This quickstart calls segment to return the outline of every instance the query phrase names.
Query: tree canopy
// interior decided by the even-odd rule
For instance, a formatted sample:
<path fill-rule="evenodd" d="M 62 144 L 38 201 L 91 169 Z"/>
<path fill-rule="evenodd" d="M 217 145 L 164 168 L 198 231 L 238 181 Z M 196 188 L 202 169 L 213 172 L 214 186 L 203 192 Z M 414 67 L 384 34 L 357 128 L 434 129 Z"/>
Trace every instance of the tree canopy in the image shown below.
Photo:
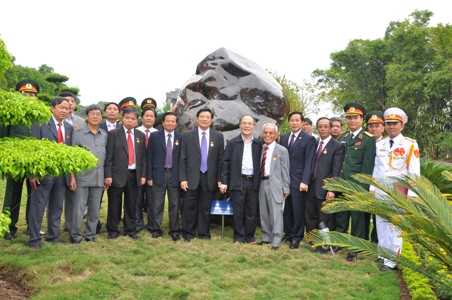
<path fill-rule="evenodd" d="M 322 91 L 320 95 L 324 100 L 331 102 L 337 111 L 341 111 L 344 105 L 349 102 L 354 101 L 362 103 L 368 110 L 378 110 L 383 111 L 390 107 L 400 107 L 407 113 L 409 120 L 403 133 L 418 140 L 421 148 L 427 152 L 432 152 L 432 147 L 451 134 L 452 126 L 452 112 L 450 108 L 452 92 L 452 26 L 448 24 L 439 24 L 435 27 L 429 27 L 429 21 L 433 14 L 431 11 L 414 11 L 407 20 L 391 22 L 382 38 L 371 40 L 356 39 L 351 41 L 345 49 L 331 54 L 332 62 L 329 69 L 314 71 L 314 75 Z"/>

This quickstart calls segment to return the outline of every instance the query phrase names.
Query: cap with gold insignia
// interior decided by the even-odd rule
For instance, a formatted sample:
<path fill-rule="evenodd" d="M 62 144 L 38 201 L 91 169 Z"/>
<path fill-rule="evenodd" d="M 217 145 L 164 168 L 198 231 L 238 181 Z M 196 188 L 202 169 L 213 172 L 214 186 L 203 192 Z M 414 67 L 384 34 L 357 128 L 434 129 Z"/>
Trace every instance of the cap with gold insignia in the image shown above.
<path fill-rule="evenodd" d="M 366 111 L 365 107 L 360 104 L 355 102 L 353 102 L 346 104 L 344 107 L 344 111 L 347 117 L 348 116 L 360 115 L 364 117 L 365 113 L 366 115 Z"/>
<path fill-rule="evenodd" d="M 39 93 L 40 88 L 38 83 L 36 81 L 29 79 L 25 79 L 23 80 L 22 80 L 16 84 L 16 91 L 20 92 L 24 91 L 25 92 L 30 92 Z"/>
<path fill-rule="evenodd" d="M 119 102 L 119 107 L 121 111 L 126 107 L 131 107 L 136 108 L 136 104 L 137 102 L 135 98 L 131 97 L 127 97 L 123 99 Z"/>
<path fill-rule="evenodd" d="M 366 120 L 367 124 L 376 123 L 380 123 L 384 124 L 384 115 L 382 112 L 378 111 L 371 111 L 366 114 Z"/>
<path fill-rule="evenodd" d="M 408 120 L 408 118 L 405 112 L 399 108 L 393 107 L 392 108 L 388 108 L 384 113 L 385 122 L 397 122 L 399 121 L 403 123 L 404 125 Z"/>
<path fill-rule="evenodd" d="M 149 97 L 144 99 L 141 104 L 141 109 L 144 110 L 146 108 L 151 108 L 156 109 L 157 105 L 156 101 L 152 98 Z"/>

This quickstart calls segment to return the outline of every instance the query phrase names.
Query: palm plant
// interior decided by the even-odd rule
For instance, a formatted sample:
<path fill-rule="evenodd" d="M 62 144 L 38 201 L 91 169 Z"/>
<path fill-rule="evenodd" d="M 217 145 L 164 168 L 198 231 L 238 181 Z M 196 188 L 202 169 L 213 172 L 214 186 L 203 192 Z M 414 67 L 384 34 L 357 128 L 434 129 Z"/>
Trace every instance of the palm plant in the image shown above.
<path fill-rule="evenodd" d="M 313 240 L 314 246 L 326 245 L 337 246 L 353 252 L 358 252 L 368 255 L 383 256 L 401 265 L 423 274 L 428 277 L 444 285 L 447 289 L 452 289 L 452 281 L 448 279 L 452 274 L 452 207 L 436 186 L 424 177 L 413 177 L 407 176 L 390 178 L 378 180 L 372 179 L 370 175 L 357 174 L 353 177 L 357 182 L 343 180 L 339 178 L 327 180 L 324 188 L 342 193 L 341 197 L 326 201 L 323 210 L 328 213 L 334 213 L 342 211 L 358 211 L 376 214 L 400 228 L 401 236 L 413 243 L 421 246 L 441 261 L 446 272 L 449 276 L 445 277 L 439 274 L 428 271 L 403 255 L 399 256 L 394 252 L 369 241 L 337 232 L 324 232 L 318 231 L 313 233 Z M 386 194 L 373 195 L 356 182 L 373 185 L 381 190 Z M 417 197 L 408 197 L 395 186 L 400 186 L 408 189 L 416 193 Z M 441 174 L 448 182 L 452 181 L 452 173 L 446 171 Z"/>

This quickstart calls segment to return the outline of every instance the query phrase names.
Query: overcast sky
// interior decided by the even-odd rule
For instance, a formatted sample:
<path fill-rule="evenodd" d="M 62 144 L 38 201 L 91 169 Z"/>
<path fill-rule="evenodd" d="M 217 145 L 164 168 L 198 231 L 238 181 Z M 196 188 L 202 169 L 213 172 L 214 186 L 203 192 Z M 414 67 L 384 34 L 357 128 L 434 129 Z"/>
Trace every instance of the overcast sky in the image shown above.
<path fill-rule="evenodd" d="M 374 39 L 382 37 L 390 22 L 406 19 L 415 10 L 430 10 L 435 14 L 429 25 L 451 23 L 452 0 L 408 1 L 391 0 L 369 1 L 326 0 L 322 1 L 252 1 L 248 0 L 202 1 L 155 1 L 133 0 L 125 1 L 73 0 L 59 1 L 3 0 L 0 6 L 0 35 L 9 50 L 16 58 L 16 64 L 37 68 L 44 63 L 53 67 L 55 72 L 69 76 L 68 85 L 79 87 L 81 103 L 85 105 L 102 101 L 119 101 L 128 96 L 134 96 L 140 104 L 145 97 L 154 97 L 161 107 L 166 98 L 165 93 L 180 87 L 194 74 L 196 66 L 203 58 L 220 47 L 224 47 L 254 61 L 266 69 L 273 70 L 293 81 L 298 82 L 308 78 L 314 69 L 329 67 L 331 53 L 345 48 L 350 40 L 357 39 Z"/>

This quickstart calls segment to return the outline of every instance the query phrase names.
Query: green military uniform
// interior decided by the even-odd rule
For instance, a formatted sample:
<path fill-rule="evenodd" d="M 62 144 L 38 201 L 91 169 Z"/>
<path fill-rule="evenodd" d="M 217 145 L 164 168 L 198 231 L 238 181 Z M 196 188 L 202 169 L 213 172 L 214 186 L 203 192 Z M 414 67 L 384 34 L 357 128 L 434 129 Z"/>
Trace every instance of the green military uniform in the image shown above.
<path fill-rule="evenodd" d="M 11 215 L 11 224 L 9 225 L 10 233 L 5 235 L 5 239 L 13 239 L 17 231 L 16 225 L 19 217 L 21 199 L 22 195 L 23 182 L 26 181 L 27 191 L 26 220 L 28 225 L 29 202 L 31 190 L 31 187 L 26 177 L 18 180 L 13 180 L 10 176 L 7 179 L 3 209 L 9 208 Z M 26 126 L 8 126 L 0 125 L 0 138 L 6 137 L 19 138 L 30 137 L 30 128 Z M 30 93 L 36 95 L 39 91 L 39 84 L 32 80 L 26 79 L 19 82 L 16 86 L 16 90 L 25 95 Z"/>
<path fill-rule="evenodd" d="M 376 150 L 376 142 L 373 136 L 362 128 L 352 139 L 352 133 L 348 131 L 341 134 L 339 141 L 345 145 L 345 155 L 339 178 L 350 180 L 352 175 L 361 173 L 366 174 L 372 174 L 374 166 Z M 346 233 L 348 232 L 349 222 L 350 216 L 352 219 L 352 223 L 351 234 L 364 239 L 368 239 L 370 218 L 370 215 L 362 212 L 346 211 L 346 212 L 335 213 L 336 225 L 336 231 Z M 354 103 L 362 111 L 361 116 L 365 115 L 365 108 Z M 349 116 L 349 108 L 347 105 L 344 109 Z M 361 185 L 367 190 L 369 189 L 369 185 Z"/>

